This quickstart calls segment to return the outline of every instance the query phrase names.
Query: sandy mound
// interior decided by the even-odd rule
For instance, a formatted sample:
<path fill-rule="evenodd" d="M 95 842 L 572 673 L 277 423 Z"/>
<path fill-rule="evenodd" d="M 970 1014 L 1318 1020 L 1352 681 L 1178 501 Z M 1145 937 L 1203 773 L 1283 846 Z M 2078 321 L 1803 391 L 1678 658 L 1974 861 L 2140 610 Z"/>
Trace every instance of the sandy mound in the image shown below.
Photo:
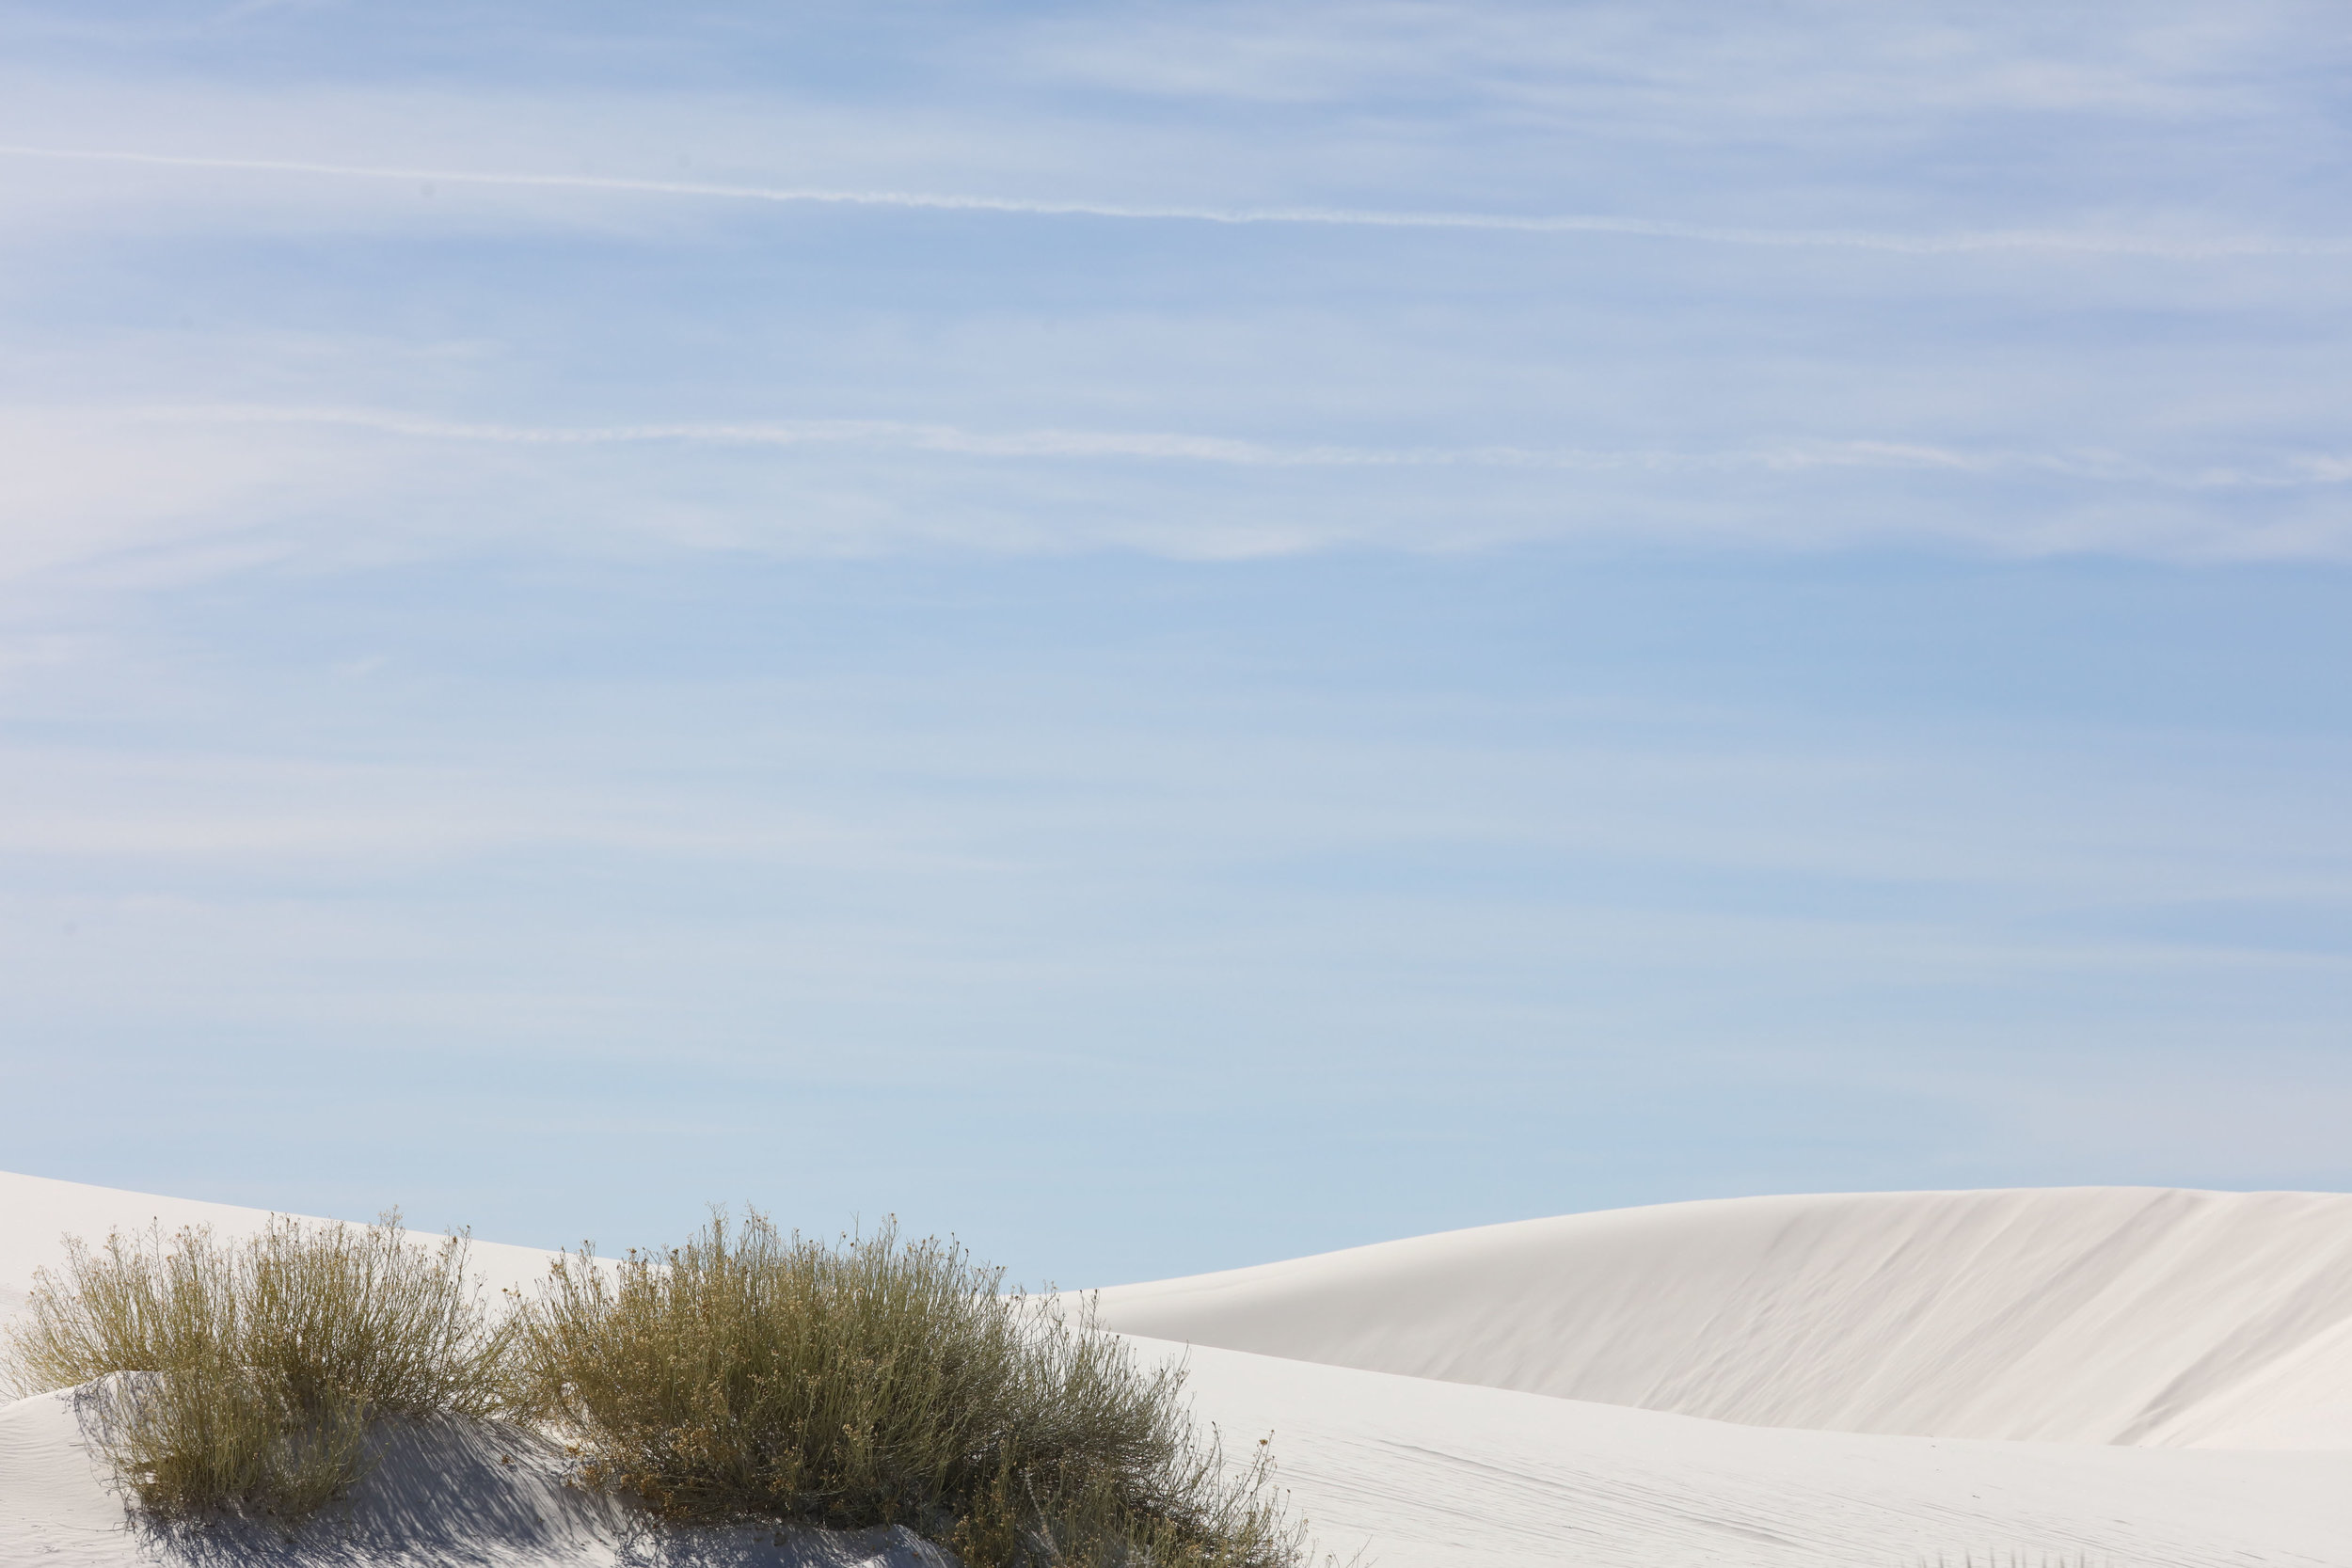
<path fill-rule="evenodd" d="M 2352 1448 L 2352 1196 L 2096 1188 L 1770 1197 L 1702 1202 L 1583 1214 L 1442 1234 L 1247 1269 L 1101 1291 L 1102 1322 L 1122 1332 L 1323 1363 L 1762 1425 L 1854 1432 L 2166 1447 Z"/>
<path fill-rule="evenodd" d="M 359 1489 L 291 1544 L 266 1528 L 221 1528 L 178 1537 L 145 1527 L 130 1511 L 87 1441 L 103 1402 L 83 1388 L 0 1404 L 0 1567 L 186 1563 L 191 1568 L 255 1568 L 267 1564 L 446 1564 L 517 1568 L 554 1562 L 641 1568 L 947 1568 L 954 1560 L 907 1531 L 647 1530 L 613 1503 L 565 1485 L 562 1458 L 526 1433 L 462 1423 L 388 1423 L 376 1429 L 377 1466 Z M 257 1233 L 271 1217 L 264 1212 L 0 1173 L 0 1325 L 21 1309 L 36 1269 L 59 1263 L 67 1233 L 96 1242 L 111 1230 L 209 1225 L 223 1237 Z M 492 1288 L 533 1285 L 551 1256 L 532 1248 L 475 1243 L 471 1261 Z"/>
<path fill-rule="evenodd" d="M 953 1559 L 907 1531 L 646 1530 L 613 1502 L 565 1485 L 563 1457 L 527 1433 L 462 1422 L 385 1422 L 374 1433 L 375 1467 L 347 1501 L 331 1507 L 291 1541 L 263 1525 L 233 1524 L 177 1534 L 145 1526 L 131 1513 L 87 1440 L 104 1403 L 96 1386 L 25 1399 L 0 1408 L 0 1564 L 185 1564 L 189 1568 L 262 1568 L 266 1565 L 436 1564 L 520 1568 L 556 1562 L 630 1568 L 952 1568 Z"/>
<path fill-rule="evenodd" d="M 71 1234 L 98 1244 L 113 1230 L 142 1231 L 154 1223 L 167 1235 L 184 1227 L 208 1226 L 223 1238 L 251 1235 L 264 1228 L 271 1216 L 267 1211 L 169 1197 L 0 1171 L 0 1324 L 23 1306 L 35 1270 L 62 1263 L 61 1237 Z M 492 1289 L 532 1287 L 545 1275 L 551 1254 L 534 1248 L 475 1241 L 469 1251 L 471 1268 Z"/>
<path fill-rule="evenodd" d="M 1370 1568 L 1916 1568 L 1940 1562 L 2087 1568 L 2345 1568 L 2352 1551 L 2352 1451 L 2284 1452 L 1990 1442 L 1767 1428 L 1195 1347 L 1190 1355 L 1196 1396 L 1239 1443 L 1271 1431 L 1284 1483 L 1326 1546 L 1342 1560 L 1366 1546 Z"/>
<path fill-rule="evenodd" d="M 2352 1197 L 2085 1190 L 1778 1198 L 1678 1205 L 1497 1227 L 1102 1293 L 1113 1327 L 1188 1342 L 1200 1411 L 1238 1449 L 1270 1431 L 1293 1500 L 1341 1559 L 1363 1545 L 1381 1568 L 1886 1567 L 1975 1557 L 2153 1568 L 2342 1568 L 2352 1548 Z M 138 1530 L 88 1453 L 72 1396 L 46 1395 L 0 1409 L 0 1567 L 179 1564 L 191 1568 L 446 1563 L 503 1568 L 558 1562 L 708 1568 L 937 1568 L 918 1542 L 894 1535 L 637 1534 L 611 1505 L 563 1487 L 561 1460 L 515 1434 L 442 1425 L 389 1432 L 382 1468 L 326 1533 L 292 1551 L 262 1531 L 174 1541 Z M 66 1232 L 204 1220 L 237 1234 L 265 1223 L 259 1213 L 0 1174 L 0 1315 Z M 546 1260 L 529 1248 L 480 1247 L 476 1259 L 498 1284 L 529 1282 Z M 1144 1354 L 1179 1354 L 1179 1346 L 1138 1338 Z"/>

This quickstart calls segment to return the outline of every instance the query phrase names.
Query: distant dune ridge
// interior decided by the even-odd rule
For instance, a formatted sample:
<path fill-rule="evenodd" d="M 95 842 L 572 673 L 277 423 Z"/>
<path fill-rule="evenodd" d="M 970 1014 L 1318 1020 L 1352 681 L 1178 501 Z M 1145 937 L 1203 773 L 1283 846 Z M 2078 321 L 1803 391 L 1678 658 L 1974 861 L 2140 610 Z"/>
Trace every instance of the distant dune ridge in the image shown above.
<path fill-rule="evenodd" d="M 1103 1291 L 1102 1322 L 1123 1332 L 1279 1356 L 1767 1426 L 1904 1434 L 2165 1447 L 2352 1448 L 2352 1196 L 2079 1188 L 1756 1197 L 1594 1212 L 1440 1234 L 1234 1271 Z"/>
<path fill-rule="evenodd" d="M 1240 1445 L 1271 1431 L 1283 1485 L 1342 1560 L 1360 1546 L 1380 1568 L 1881 1568 L 2012 1551 L 2023 1560 L 2158 1568 L 2344 1568 L 2352 1544 L 2352 1196 L 2086 1188 L 1766 1197 L 1677 1204 L 1489 1227 L 1098 1293 L 1102 1319 L 1147 1355 L 1189 1355 L 1200 1414 Z M 667 1562 L 611 1505 L 566 1489 L 548 1451 L 448 1429 L 407 1433 L 354 1498 L 329 1558 L 340 1566 L 464 1561 L 482 1568 Z M 77 1432 L 71 1395 L 0 1404 L 0 1566 L 247 1568 L 311 1560 L 255 1536 L 188 1550 L 132 1525 Z M 267 1223 L 262 1212 L 0 1174 L 0 1323 L 21 1310 L 35 1269 L 60 1260 L 60 1234 L 200 1224 L 241 1236 Z M 949 1568 L 948 1559 L 905 1532 L 747 1534 L 698 1538 L 687 1557 L 721 1568 Z M 472 1260 L 492 1286 L 530 1286 L 549 1254 L 477 1243 Z"/>

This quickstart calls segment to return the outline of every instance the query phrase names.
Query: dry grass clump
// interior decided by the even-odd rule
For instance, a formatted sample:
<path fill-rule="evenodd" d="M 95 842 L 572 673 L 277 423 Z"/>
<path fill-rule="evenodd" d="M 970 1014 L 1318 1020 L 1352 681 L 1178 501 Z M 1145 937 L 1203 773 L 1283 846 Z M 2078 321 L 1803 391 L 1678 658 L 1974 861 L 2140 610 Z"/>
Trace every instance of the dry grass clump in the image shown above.
<path fill-rule="evenodd" d="M 148 1509 L 169 1519 L 245 1513 L 296 1523 L 348 1488 L 365 1473 L 367 1427 L 385 1416 L 488 1415 L 501 1401 L 508 1336 L 466 1274 L 467 1241 L 453 1235 L 432 1250 L 409 1244 L 396 1210 L 376 1226 L 307 1225 L 280 1217 L 246 1241 L 219 1242 L 207 1227 L 110 1236 L 101 1250 L 71 1239 L 64 1270 L 37 1275 L 29 1315 L 0 1348 L 0 1374 L 24 1394 L 106 1379 L 96 1433 L 115 1465 Z"/>
<path fill-rule="evenodd" d="M 755 1212 L 733 1230 L 722 1216 L 679 1248 L 600 1264 L 588 1251 L 564 1260 L 519 1319 L 517 1408 L 559 1425 L 587 1457 L 589 1480 L 634 1495 L 662 1519 L 694 1524 L 768 1518 L 842 1528 L 901 1523 L 953 1548 L 974 1568 L 1130 1564 L 1187 1568 L 1290 1568 L 1304 1550 L 1271 1501 L 1263 1462 L 1231 1478 L 1214 1446 L 1195 1439 L 1177 1370 L 1140 1370 L 1115 1338 L 1066 1320 L 1055 1304 L 998 1295 L 1001 1275 L 936 1240 L 901 1245 L 890 1228 L 834 1246 L 782 1235 Z"/>
<path fill-rule="evenodd" d="M 465 1238 L 412 1245 L 395 1211 L 373 1227 L 276 1219 L 258 1236 L 221 1242 L 207 1228 L 111 1235 L 101 1249 L 70 1240 L 64 1268 L 37 1275 L 29 1315 L 0 1342 L 0 1381 L 24 1393 L 93 1384 L 93 1435 L 148 1511 L 169 1521 L 256 1514 L 294 1526 L 364 1477 L 372 1423 L 391 1417 L 514 1418 L 553 1428 L 582 1456 L 582 1480 L 636 1497 L 660 1520 L 688 1524 L 775 1521 L 845 1528 L 901 1523 L 951 1548 L 974 1568 L 1298 1568 L 1305 1544 L 1275 1506 L 1265 1454 L 1230 1471 L 1215 1443 L 1196 1438 L 1178 1368 L 1140 1369 L 1119 1341 L 1051 1301 L 998 1294 L 1002 1275 L 937 1240 L 902 1245 L 891 1228 L 834 1246 L 783 1235 L 755 1212 L 736 1227 L 720 1216 L 680 1248 L 606 1262 L 585 1250 L 558 1261 L 538 1296 L 500 1316 L 468 1275 Z"/>

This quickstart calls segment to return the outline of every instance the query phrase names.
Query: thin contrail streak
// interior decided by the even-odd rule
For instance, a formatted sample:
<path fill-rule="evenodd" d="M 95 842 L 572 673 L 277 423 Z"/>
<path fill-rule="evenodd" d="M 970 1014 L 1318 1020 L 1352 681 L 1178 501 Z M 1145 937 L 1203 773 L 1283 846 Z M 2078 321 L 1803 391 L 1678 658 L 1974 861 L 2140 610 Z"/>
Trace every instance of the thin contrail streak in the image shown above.
<path fill-rule="evenodd" d="M 2006 462 L 1934 447 L 1867 441 L 1823 442 L 1698 452 L 1661 449 L 1526 448 L 1504 445 L 1390 448 L 1327 444 L 1279 444 L 1184 433 L 1077 431 L 1058 429 L 983 433 L 944 423 L 868 420 L 666 423 L 598 426 L 547 426 L 450 420 L 379 410 L 253 405 L 158 406 L 136 411 L 135 417 L 173 422 L 323 426 L 421 439 L 519 446 L 576 447 L 678 444 L 759 447 L 862 446 L 994 458 L 1127 458 L 1258 467 L 1505 467 L 1597 470 L 1746 467 L 1902 467 L 1961 470 L 2004 466 Z"/>
<path fill-rule="evenodd" d="M 2352 483 L 2352 460 L 2333 453 L 2308 453 L 2252 467 L 2168 467 L 2113 452 L 1981 451 L 1870 439 L 1788 441 L 1718 450 L 1540 448 L 1503 445 L 1383 448 L 1335 444 L 1280 444 L 1182 433 L 1036 430 L 988 433 L 943 423 L 867 420 L 825 420 L 752 422 L 674 422 L 601 426 L 541 426 L 443 420 L 382 410 L 217 404 L 126 410 L 132 418 L 179 423 L 313 426 L 346 429 L 416 439 L 513 446 L 585 447 L 679 444 L 772 448 L 864 447 L 998 459 L 1126 459 L 1276 468 L 1507 468 L 1596 473 L 1798 472 L 1846 469 L 1908 470 L 1982 475 L 2034 473 L 2078 481 L 2208 490 L 2332 487 Z"/>
<path fill-rule="evenodd" d="M 1916 255 L 2001 251 L 2045 251 L 2190 259 L 2277 255 L 2352 254 L 2352 239 L 2236 235 L 2198 238 L 2048 230 L 2000 230 L 1916 234 L 1867 230 L 1728 227 L 1606 214 L 1522 214 L 1301 206 L 1235 207 L 1053 200 L 935 192 L 767 186 L 612 177 L 378 166 L 296 160 L 231 158 L 0 144 L 0 156 L 483 187 L 569 190 L 775 204 L 806 204 L 1245 226 L 1288 225 L 1622 236 L 1721 245 L 1789 248 L 1838 248 Z"/>

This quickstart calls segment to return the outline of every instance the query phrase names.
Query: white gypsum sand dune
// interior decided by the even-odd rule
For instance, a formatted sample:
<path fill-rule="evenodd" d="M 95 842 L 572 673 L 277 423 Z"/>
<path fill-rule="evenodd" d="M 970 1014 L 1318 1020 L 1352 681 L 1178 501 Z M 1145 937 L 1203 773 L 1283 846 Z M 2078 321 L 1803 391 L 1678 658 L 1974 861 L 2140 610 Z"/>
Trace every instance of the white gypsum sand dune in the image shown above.
<path fill-rule="evenodd" d="M 1102 1323 L 1122 1332 L 1328 1364 L 1767 1426 L 1937 1436 L 2169 1447 L 2352 1448 L 2352 1196 L 2082 1188 L 1759 1197 L 1663 1205 L 1488 1227 L 1098 1293 Z"/>
<path fill-rule="evenodd" d="M 1375 1568 L 1915 1568 L 1938 1561 L 2039 1568 L 2087 1561 L 2093 1568 L 2342 1568 L 2352 1561 L 2352 1452 L 2225 1451 L 1977 1441 L 1765 1428 L 1196 1347 L 1188 1358 L 1199 1408 L 1242 1447 L 1271 1432 L 1284 1486 L 1324 1549 L 1343 1560 L 1361 1546 Z"/>
<path fill-rule="evenodd" d="M 268 1211 L 145 1194 L 12 1173 L 0 1173 L 0 1324 L 23 1307 L 36 1270 L 59 1266 L 66 1259 L 61 1241 L 70 1234 L 96 1246 L 112 1231 L 143 1232 L 155 1226 L 167 1237 L 186 1227 L 207 1227 L 223 1239 L 260 1233 L 273 1217 Z M 545 1274 L 553 1254 L 535 1248 L 476 1241 L 469 1243 L 469 1265 L 490 1290 L 529 1289 Z"/>
<path fill-rule="evenodd" d="M 486 1423 L 385 1423 L 373 1435 L 375 1467 L 352 1498 L 294 1544 L 262 1526 L 215 1527 L 198 1536 L 155 1530 L 135 1517 L 86 1435 L 99 1409 L 92 1386 L 0 1403 L 0 1568 L 118 1568 L 153 1564 L 235 1568 L 302 1564 L 464 1564 L 478 1568 L 530 1568 L 557 1563 L 655 1568 L 948 1568 L 952 1559 L 907 1530 L 734 1529 L 652 1533 L 610 1500 L 564 1484 L 566 1464 L 544 1438 Z M 0 1330 L 24 1311 L 36 1271 L 62 1263 L 66 1235 L 99 1243 L 109 1233 L 206 1227 L 221 1238 L 255 1235 L 274 1217 L 263 1211 L 0 1173 Z M 488 1290 L 531 1289 L 555 1255 L 540 1249 L 475 1242 L 469 1260 Z"/>
<path fill-rule="evenodd" d="M 1629 1211 L 1435 1237 L 1250 1270 L 1103 1292 L 1115 1326 L 1141 1334 L 1141 1313 L 1161 1313 L 1165 1338 L 1134 1338 L 1139 1354 L 1190 1356 L 1199 1413 L 1241 1449 L 1271 1430 L 1283 1481 L 1325 1547 L 1344 1557 L 1363 1545 L 1378 1568 L 1507 1568 L 1542 1563 L 1884 1568 L 1989 1552 L 2147 1568 L 2339 1568 L 2352 1561 L 2352 1452 L 2340 1385 L 2323 1384 L 2347 1315 L 2341 1275 L 2352 1198 L 2094 1191 L 1777 1199 Z M 196 1553 L 228 1568 L 264 1559 L 471 1563 L 504 1568 L 551 1561 L 741 1564 L 872 1561 L 914 1568 L 916 1547 L 905 1539 L 702 1537 L 684 1546 L 650 1544 L 593 1502 L 553 1486 L 541 1456 L 509 1467 L 485 1462 L 477 1433 L 415 1434 L 355 1502 L 332 1544 L 292 1553 L 262 1537 L 214 1542 Z M 1666 1386 L 1773 1390 L 1772 1412 L 1855 1409 L 1926 1367 L 1969 1418 L 2000 1418 L 1998 1405 L 1953 1394 L 1974 1374 L 2049 1424 L 2065 1416 L 2089 1429 L 2152 1378 L 2203 1390 L 2183 1409 L 2229 1408 L 2271 1451 L 2232 1450 L 2209 1421 L 2200 1449 L 1790 1430 L 1471 1384 L 1465 1370 L 1523 1374 L 1550 1364 L 1599 1371 L 1641 1355 L 1629 1392 Z M 192 1562 L 191 1548 L 136 1529 L 83 1448 L 70 1400 L 43 1396 L 0 1409 L 0 1564 Z M 59 1256 L 58 1234 L 203 1222 L 230 1234 L 259 1228 L 264 1213 L 0 1175 L 0 1309 Z M 2030 1340 L 2020 1315 L 2078 1336 L 2079 1365 L 2045 1355 L 2041 1380 L 2012 1377 L 1997 1357 Z M 476 1259 L 495 1284 L 528 1282 L 548 1258 L 529 1248 L 477 1246 Z M 1208 1347 L 1234 1331 L 1286 1336 L 1284 1356 Z M 1415 1375 L 1335 1365 L 1346 1354 L 1423 1356 Z M 2198 1343 L 2190 1367 L 2246 1367 L 2238 1381 L 2162 1372 Z M 1580 1326 L 1615 1338 L 1581 1346 L 1556 1338 Z M 2279 1447 L 2299 1422 L 2308 1450 Z M 1560 1306 L 1587 1291 L 1602 1305 Z"/>
<path fill-rule="evenodd" d="M 670 1549 L 661 1537 L 636 1526 L 620 1505 L 565 1484 L 564 1459 L 546 1442 L 489 1425 L 446 1421 L 383 1423 L 373 1435 L 375 1467 L 351 1498 L 294 1544 L 265 1525 L 232 1524 L 180 1535 L 139 1528 L 83 1440 L 85 1416 L 75 1390 L 0 1405 L 0 1565 L 54 1568 L 125 1568 L 134 1564 L 185 1564 L 193 1568 L 259 1568 L 305 1564 L 471 1564 L 483 1568 L 533 1568 L 561 1563 L 610 1568 L 674 1562 L 697 1568 L 948 1568 L 952 1559 L 902 1528 L 848 1532 L 741 1528 L 691 1532 L 687 1552 Z"/>

